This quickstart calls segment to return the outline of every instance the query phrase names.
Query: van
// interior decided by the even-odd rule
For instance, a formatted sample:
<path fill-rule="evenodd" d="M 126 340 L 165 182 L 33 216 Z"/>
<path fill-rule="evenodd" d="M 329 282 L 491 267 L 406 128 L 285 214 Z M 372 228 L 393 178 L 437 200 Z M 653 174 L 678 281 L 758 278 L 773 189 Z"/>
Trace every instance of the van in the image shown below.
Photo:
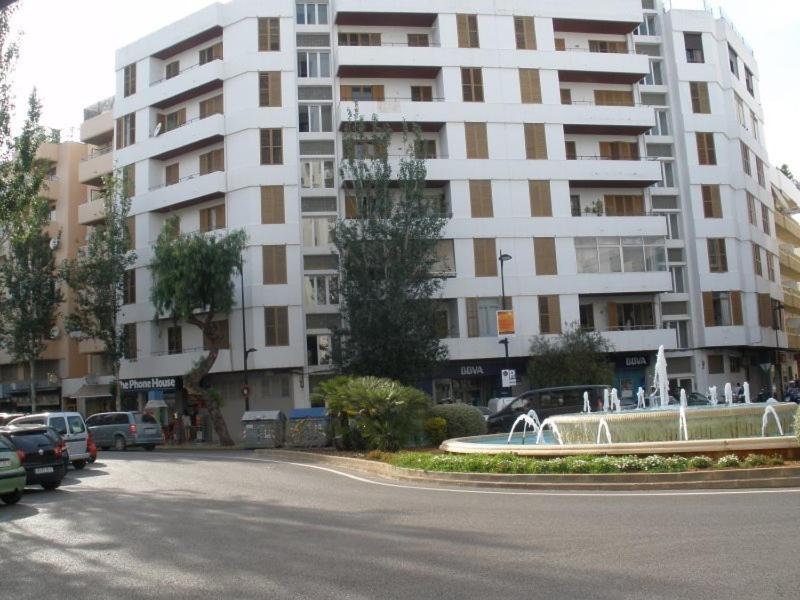
<path fill-rule="evenodd" d="M 77 412 L 46 412 L 14 418 L 9 424 L 13 425 L 32 424 L 48 426 L 56 431 L 62 438 L 65 443 L 68 457 L 74 468 L 79 470 L 85 467 L 90 456 L 88 445 L 88 430 L 82 415 Z"/>
<path fill-rule="evenodd" d="M 95 444 L 102 449 L 106 450 L 112 447 L 116 450 L 124 450 L 128 447 L 142 447 L 146 450 L 150 451 L 164 442 L 160 424 L 152 415 L 134 411 L 98 413 L 89 417 L 86 422 Z"/>

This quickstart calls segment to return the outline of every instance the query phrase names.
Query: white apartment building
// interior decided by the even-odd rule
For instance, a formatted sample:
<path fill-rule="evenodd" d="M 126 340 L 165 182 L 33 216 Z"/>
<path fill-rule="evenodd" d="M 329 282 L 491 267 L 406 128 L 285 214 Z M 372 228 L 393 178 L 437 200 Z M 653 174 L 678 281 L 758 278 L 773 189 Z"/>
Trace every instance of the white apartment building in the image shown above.
<path fill-rule="evenodd" d="M 244 349 L 255 348 L 248 361 L 252 408 L 308 407 L 310 389 L 330 373 L 330 331 L 337 318 L 337 261 L 327 233 L 332 220 L 351 216 L 337 167 L 341 152 L 341 125 L 358 100 L 360 111 L 398 130 L 404 118 L 423 129 L 429 194 L 449 218 L 440 252 L 445 281 L 439 319 L 451 361 L 423 384 L 437 397 L 480 403 L 499 393 L 505 350 L 498 342 L 494 312 L 502 306 L 499 254 L 511 256 L 503 265 L 506 300 L 515 310 L 516 332 L 508 344 L 512 365 L 523 372 L 532 335 L 557 334 L 573 324 L 599 330 L 615 345 L 616 384 L 627 395 L 646 383 L 657 346 L 669 349 L 676 383 L 700 389 L 721 379 L 719 355 L 728 379 L 758 378 L 754 349 L 774 348 L 775 332 L 757 320 L 769 298 L 782 299 L 780 284 L 766 277 L 777 246 L 758 221 L 752 225 L 746 197 L 752 196 L 758 219 L 771 210 L 771 199 L 755 175 L 767 167 L 762 132 L 754 136 L 751 113 L 763 124 L 757 93 L 757 71 L 750 52 L 727 24 L 705 13 L 643 9 L 642 0 L 438 0 L 340 0 L 307 2 L 236 0 L 210 6 L 117 51 L 114 163 L 133 184 L 132 210 L 138 258 L 123 319 L 136 338 L 121 377 L 137 380 L 138 401 L 165 390 L 146 386 L 148 378 L 180 378 L 203 351 L 202 334 L 191 325 L 156 322 L 149 300 L 151 247 L 169 215 L 178 215 L 183 232 L 244 228 L 248 235 L 243 278 L 244 316 L 241 303 L 220 327 L 228 338 L 209 379 L 223 394 L 229 425 L 241 416 Z M 693 113 L 690 82 L 704 83 L 703 114 Z M 754 246 L 761 248 L 764 277 L 754 275 Z M 729 46 L 738 56 L 739 79 L 728 71 Z M 740 156 L 746 143 L 753 176 L 744 175 Z M 388 150 L 395 165 L 401 142 L 399 132 Z M 741 98 L 747 129 L 737 122 L 736 97 Z M 178 390 L 167 390 L 167 403 L 181 404 Z M 697 140 L 701 140 L 703 159 L 713 165 L 699 165 Z"/>

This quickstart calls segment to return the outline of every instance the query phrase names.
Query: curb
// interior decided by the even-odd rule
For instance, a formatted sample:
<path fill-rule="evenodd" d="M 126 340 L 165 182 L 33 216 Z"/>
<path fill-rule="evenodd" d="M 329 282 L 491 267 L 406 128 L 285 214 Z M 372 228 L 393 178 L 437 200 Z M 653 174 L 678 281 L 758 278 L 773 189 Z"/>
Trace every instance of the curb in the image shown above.
<path fill-rule="evenodd" d="M 770 467 L 747 469 L 692 471 L 677 473 L 586 474 L 540 475 L 436 472 L 408 469 L 370 460 L 301 451 L 279 450 L 255 450 L 259 455 L 312 464 L 323 464 L 347 468 L 366 474 L 402 481 L 428 485 L 443 486 L 562 491 L 634 491 L 728 489 L 800 488 L 800 466 Z"/>

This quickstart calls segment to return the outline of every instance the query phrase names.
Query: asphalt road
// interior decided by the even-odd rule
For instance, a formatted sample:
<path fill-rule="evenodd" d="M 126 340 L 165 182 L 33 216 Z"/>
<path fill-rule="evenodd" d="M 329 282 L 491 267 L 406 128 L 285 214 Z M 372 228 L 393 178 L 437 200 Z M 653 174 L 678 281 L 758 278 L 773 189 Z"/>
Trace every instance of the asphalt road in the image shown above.
<path fill-rule="evenodd" d="M 800 492 L 635 495 L 496 493 L 477 490 L 434 490 L 359 480 L 335 472 L 271 461 L 245 453 L 128 453 L 104 452 L 99 462 L 80 473 L 71 472 L 61 489 L 50 493 L 31 488 L 17 507 L 0 507 L 0 599 L 228 598 L 232 599 L 325 598 L 347 599 L 388 598 L 572 599 L 675 598 L 698 599 L 797 599 L 800 588 Z"/>

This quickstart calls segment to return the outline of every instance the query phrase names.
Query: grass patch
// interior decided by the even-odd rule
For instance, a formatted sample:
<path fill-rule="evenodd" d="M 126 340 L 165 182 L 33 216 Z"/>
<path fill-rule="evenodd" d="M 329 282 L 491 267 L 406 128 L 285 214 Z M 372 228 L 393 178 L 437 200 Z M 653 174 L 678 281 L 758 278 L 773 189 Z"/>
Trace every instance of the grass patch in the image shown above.
<path fill-rule="evenodd" d="M 423 452 L 400 452 L 395 454 L 382 453 L 368 457 L 377 460 L 381 460 L 397 467 L 429 471 L 446 472 L 511 474 L 587 474 L 651 472 L 656 473 L 681 472 L 693 469 L 770 466 L 783 464 L 783 457 L 752 454 L 741 460 L 733 455 L 725 456 L 716 461 L 706 456 L 685 457 L 652 455 L 644 457 L 630 456 L 600 456 L 594 455 L 561 457 L 550 459 L 543 459 L 519 456 L 514 454 L 468 454 L 464 455 L 446 454 L 434 454 Z"/>

